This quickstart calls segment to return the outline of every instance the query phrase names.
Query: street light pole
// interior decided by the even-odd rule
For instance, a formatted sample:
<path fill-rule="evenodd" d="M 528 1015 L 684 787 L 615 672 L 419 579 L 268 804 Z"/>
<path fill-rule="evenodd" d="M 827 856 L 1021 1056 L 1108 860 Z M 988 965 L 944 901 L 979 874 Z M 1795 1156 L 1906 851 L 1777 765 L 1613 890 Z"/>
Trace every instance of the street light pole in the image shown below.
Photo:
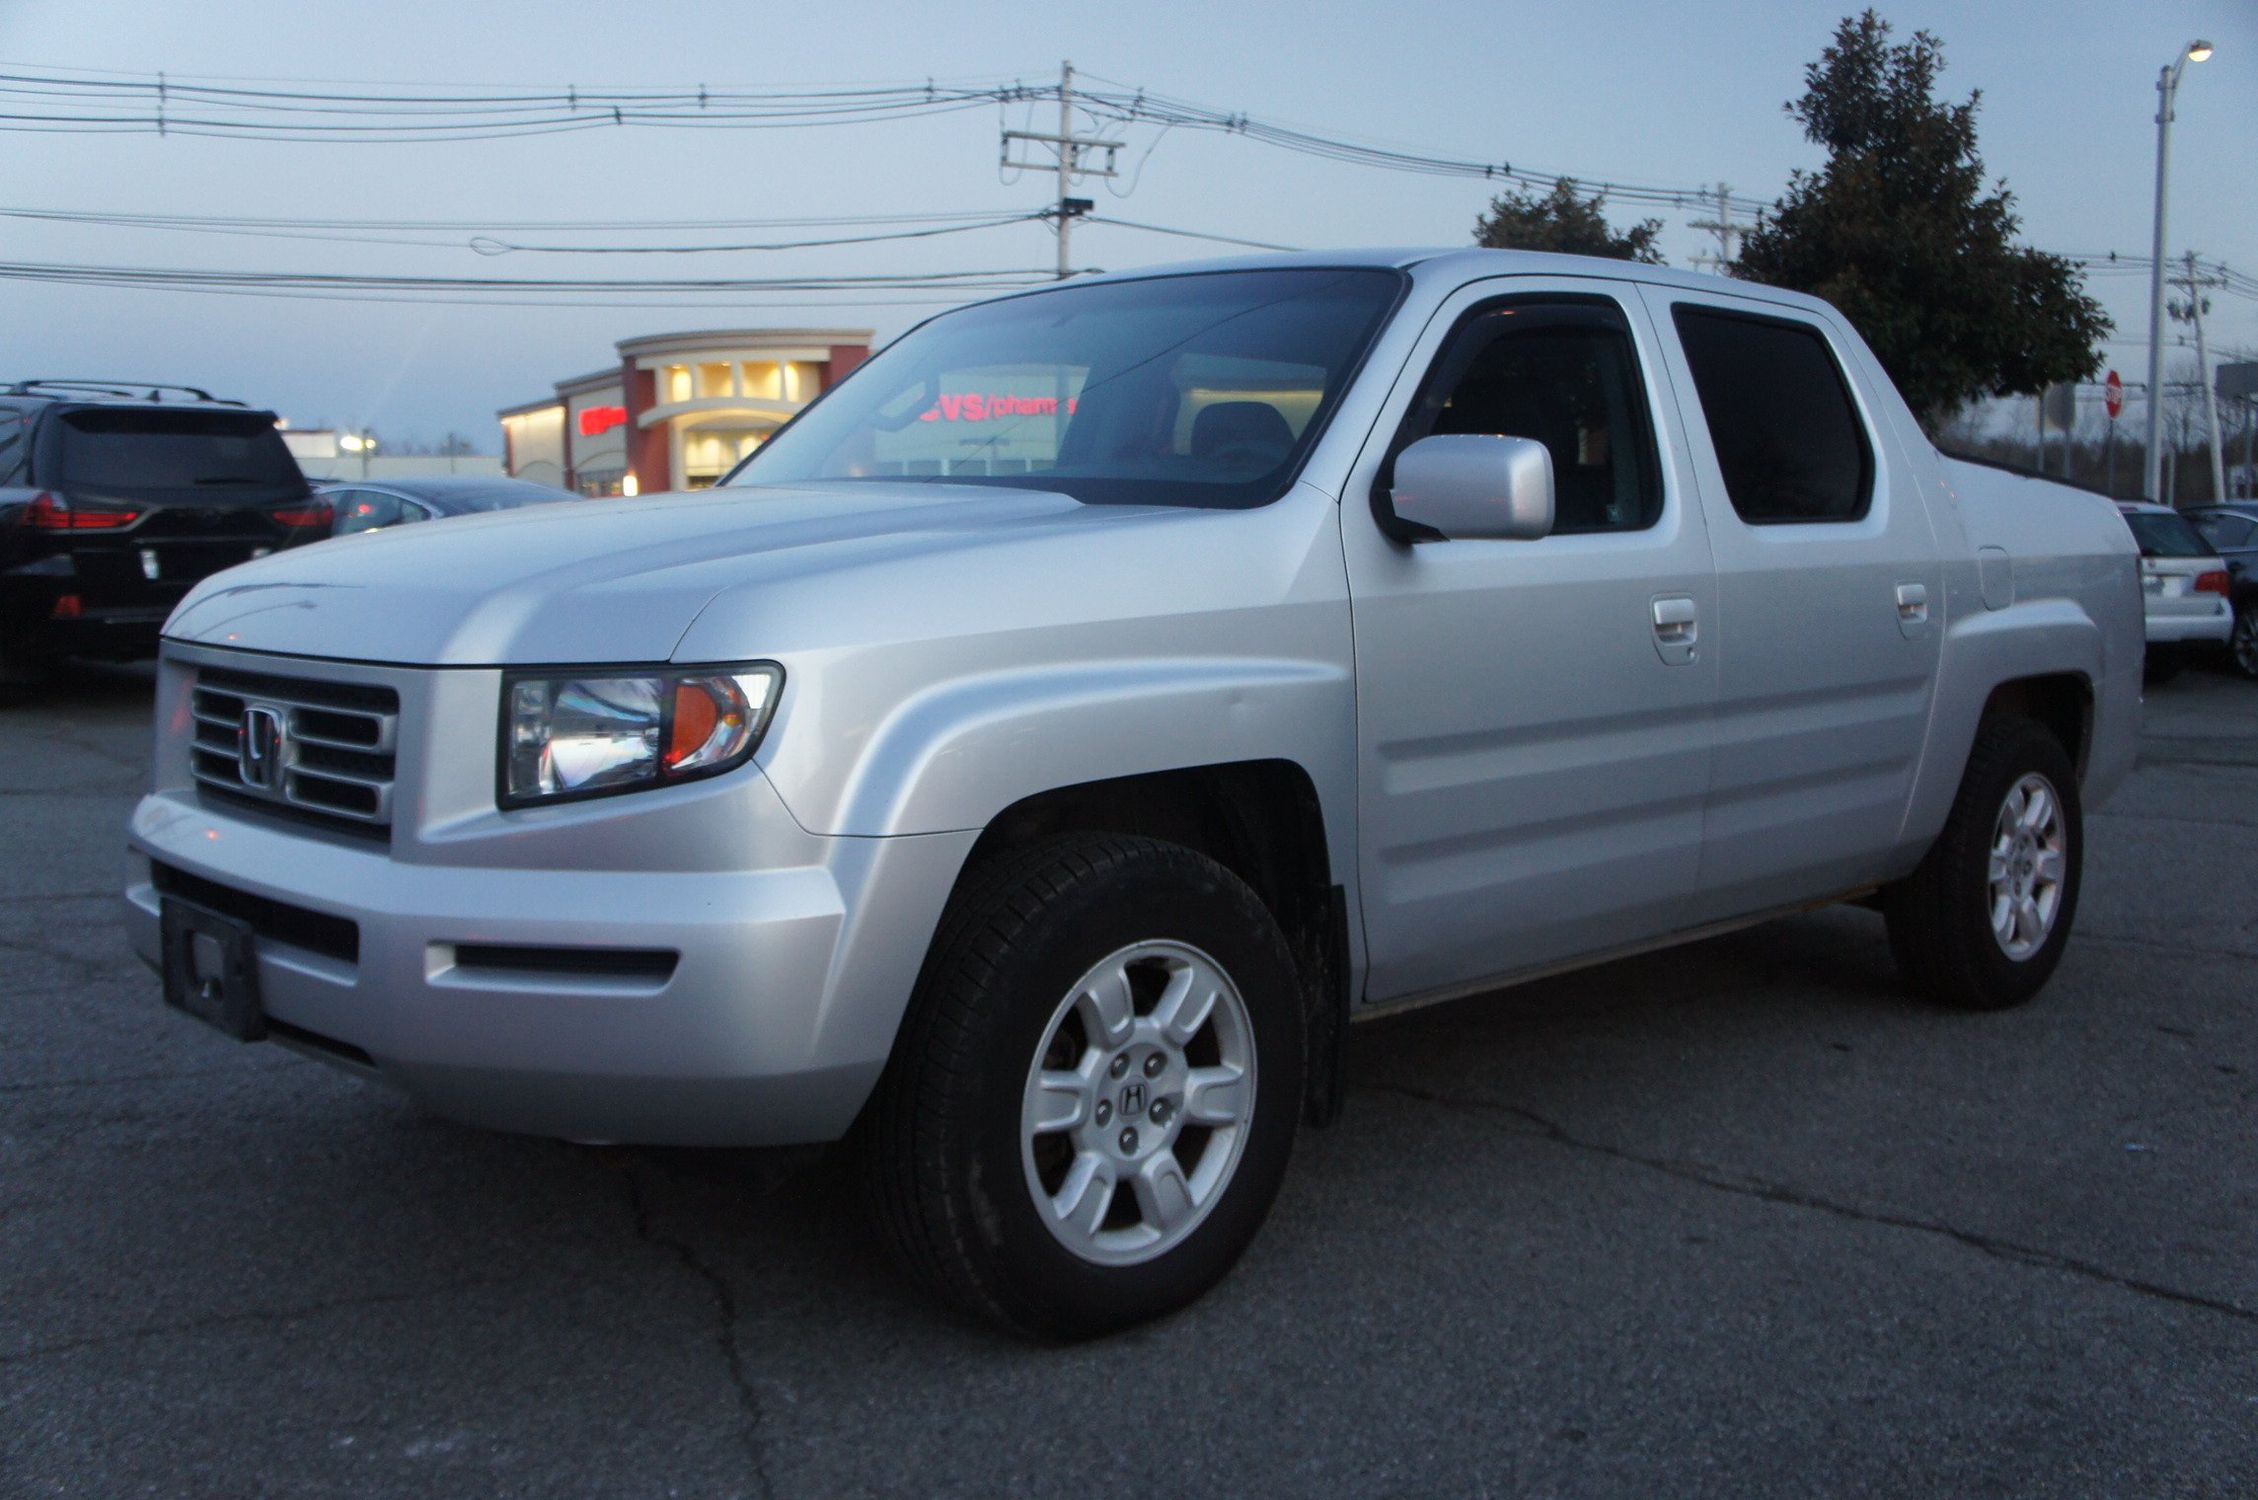
<path fill-rule="evenodd" d="M 2152 255 L 2151 330 L 2148 370 L 2148 428 L 2144 470 L 2143 496 L 2152 502 L 2161 495 L 2163 408 L 2162 346 L 2165 294 L 2166 220 L 2170 125 L 2173 121 L 2176 92 L 2186 63 L 2206 60 L 2213 51 L 2208 41 L 2198 40 L 2188 44 L 2174 62 L 2161 69 L 2157 87 L 2159 94 L 2156 188 Z"/>

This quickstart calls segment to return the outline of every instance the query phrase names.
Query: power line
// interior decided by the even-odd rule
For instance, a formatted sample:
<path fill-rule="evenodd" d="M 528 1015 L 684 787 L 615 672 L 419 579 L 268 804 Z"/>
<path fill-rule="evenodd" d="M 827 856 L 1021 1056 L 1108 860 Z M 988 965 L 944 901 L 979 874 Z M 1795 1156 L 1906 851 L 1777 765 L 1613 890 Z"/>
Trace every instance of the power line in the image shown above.
<path fill-rule="evenodd" d="M 707 245 L 626 246 L 615 245 L 593 246 L 522 244 L 482 236 L 471 239 L 470 247 L 482 254 L 495 255 L 522 252 L 552 254 L 627 255 L 768 252 L 929 238 L 1030 222 L 1051 217 L 1047 212 L 1036 212 L 989 218 L 980 222 L 905 229 L 859 235 L 768 242 Z"/>
<path fill-rule="evenodd" d="M 1294 252 L 1305 248 L 1247 238 L 1195 231 L 1123 219 L 1107 215 L 1082 215 L 1086 222 L 1138 230 L 1151 233 L 1268 251 Z"/>
<path fill-rule="evenodd" d="M 192 290 L 222 288 L 364 291 L 595 293 L 648 293 L 767 292 L 843 290 L 968 290 L 1009 289 L 1041 283 L 1049 272 L 1017 269 L 886 274 L 745 278 L 660 278 L 632 279 L 459 277 L 141 267 L 0 261 L 0 279 L 94 285 L 156 287 Z"/>

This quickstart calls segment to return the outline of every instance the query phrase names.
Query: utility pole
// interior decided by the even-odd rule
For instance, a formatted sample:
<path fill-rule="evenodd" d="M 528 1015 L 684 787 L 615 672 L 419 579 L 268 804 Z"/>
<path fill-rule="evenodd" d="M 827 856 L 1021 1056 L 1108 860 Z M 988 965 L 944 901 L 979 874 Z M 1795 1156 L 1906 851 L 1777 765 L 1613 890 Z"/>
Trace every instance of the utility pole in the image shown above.
<path fill-rule="evenodd" d="M 1056 135 L 1007 129 L 1002 132 L 1001 159 L 1003 166 L 1039 171 L 1055 164 L 1058 200 L 1051 216 L 1057 220 L 1058 250 L 1057 275 L 1062 281 L 1073 274 L 1070 252 L 1071 221 L 1091 212 L 1095 204 L 1089 199 L 1069 196 L 1075 177 L 1117 177 L 1117 156 L 1125 142 L 1075 134 L 1072 120 L 1073 68 L 1070 62 L 1062 62 L 1059 96 L 1059 123 Z M 1014 141 L 1052 147 L 1056 164 L 1012 159 L 1011 150 Z M 1105 152 L 1104 167 L 1085 165 L 1083 152 Z"/>
<path fill-rule="evenodd" d="M 2224 275 L 2207 277 L 2200 274 L 2195 253 L 2189 250 L 2184 257 L 2184 272 L 2173 279 L 2173 285 L 2185 288 L 2188 294 L 2187 315 L 2193 326 L 2197 357 L 2197 374 L 2204 398 L 2215 503 L 2225 500 L 2223 451 L 2213 379 L 2208 361 L 2203 315 L 2208 307 L 2204 289 L 2225 286 Z"/>
<path fill-rule="evenodd" d="M 1695 267 L 1706 270 L 1713 267 L 1718 274 L 1725 274 L 1736 257 L 1738 239 L 1746 230 L 1733 222 L 1730 186 L 1721 182 L 1710 193 L 1716 204 L 1716 218 L 1689 221 L 1688 228 L 1714 234 L 1718 241 L 1718 252 L 1713 256 L 1705 252 L 1694 259 Z"/>
<path fill-rule="evenodd" d="M 2205 61 L 2213 54 L 2209 41 L 2198 40 L 2188 43 L 2172 63 L 2162 67 L 2156 87 L 2159 95 L 2156 181 L 2151 266 L 2151 313 L 2147 380 L 2150 402 L 2142 495 L 2151 502 L 2161 498 L 2163 417 L 2162 339 L 2165 305 L 2166 247 L 2166 220 L 2170 127 L 2175 117 L 2176 93 L 2187 63 Z"/>

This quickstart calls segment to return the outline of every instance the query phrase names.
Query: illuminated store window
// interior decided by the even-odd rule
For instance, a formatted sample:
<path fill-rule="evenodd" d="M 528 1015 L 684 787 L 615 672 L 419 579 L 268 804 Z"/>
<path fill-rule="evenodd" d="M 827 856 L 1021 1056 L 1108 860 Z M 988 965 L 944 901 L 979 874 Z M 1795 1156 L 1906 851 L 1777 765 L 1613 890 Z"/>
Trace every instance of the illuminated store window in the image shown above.
<path fill-rule="evenodd" d="M 670 365 L 665 368 L 663 382 L 664 400 L 669 403 L 683 402 L 692 399 L 692 385 L 690 369 L 685 365 Z"/>
<path fill-rule="evenodd" d="M 804 402 L 813 399 L 822 389 L 823 366 L 819 362 L 803 361 L 794 361 L 789 364 L 787 388 L 785 392 L 787 399 Z"/>
<path fill-rule="evenodd" d="M 749 362 L 743 366 L 744 381 L 743 394 L 749 397 L 782 399 L 785 394 L 782 388 L 780 367 L 774 362 Z"/>
<path fill-rule="evenodd" d="M 734 395 L 733 382 L 734 367 L 728 362 L 701 363 L 697 368 L 698 378 L 698 395 L 702 398 L 724 397 Z"/>

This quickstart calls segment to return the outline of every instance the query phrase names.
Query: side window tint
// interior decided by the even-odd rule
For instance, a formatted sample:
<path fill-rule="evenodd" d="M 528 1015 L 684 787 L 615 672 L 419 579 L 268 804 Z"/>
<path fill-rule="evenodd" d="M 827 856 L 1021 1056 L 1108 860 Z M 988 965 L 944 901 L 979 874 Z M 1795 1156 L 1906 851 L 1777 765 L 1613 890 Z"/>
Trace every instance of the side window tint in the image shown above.
<path fill-rule="evenodd" d="M 23 438 L 26 427 L 21 415 L 8 411 L 0 411 L 0 484 L 14 484 L 23 458 Z"/>
<path fill-rule="evenodd" d="M 1866 515 L 1871 498 L 1873 459 L 1843 376 L 1820 331 L 1806 324 L 1679 304 L 1673 314 L 1731 505 L 1745 522 L 1760 524 L 1856 521 Z"/>
<path fill-rule="evenodd" d="M 348 490 L 335 494 L 334 499 L 339 511 L 334 531 L 338 536 L 378 529 L 401 521 L 402 502 L 389 495 L 369 490 Z"/>
<path fill-rule="evenodd" d="M 2254 523 L 2231 515 L 2216 514 L 2201 518 L 2196 523 L 2199 530 L 2212 545 L 2224 548 L 2240 548 L 2247 545 Z"/>
<path fill-rule="evenodd" d="M 1555 535 L 1644 529 L 1656 523 L 1663 503 L 1658 464 L 1633 342 L 1619 311 L 1610 302 L 1523 302 L 1478 313 L 1460 329 L 1407 425 L 1404 441 L 1440 434 L 1485 434 L 1528 438 L 1544 443 L 1551 455 L 1555 485 Z"/>

